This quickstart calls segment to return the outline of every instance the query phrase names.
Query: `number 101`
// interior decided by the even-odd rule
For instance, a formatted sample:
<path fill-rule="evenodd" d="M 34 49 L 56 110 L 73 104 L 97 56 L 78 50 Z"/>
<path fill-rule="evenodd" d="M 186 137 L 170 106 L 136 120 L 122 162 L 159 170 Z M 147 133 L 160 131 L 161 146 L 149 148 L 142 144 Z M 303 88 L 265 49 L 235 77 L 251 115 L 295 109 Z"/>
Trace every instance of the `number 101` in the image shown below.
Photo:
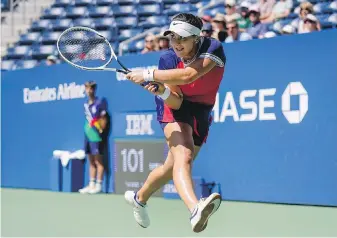
<path fill-rule="evenodd" d="M 143 172 L 144 170 L 144 156 L 143 149 L 142 149 L 138 151 L 134 149 L 123 149 L 121 152 L 123 163 L 123 172 Z"/>

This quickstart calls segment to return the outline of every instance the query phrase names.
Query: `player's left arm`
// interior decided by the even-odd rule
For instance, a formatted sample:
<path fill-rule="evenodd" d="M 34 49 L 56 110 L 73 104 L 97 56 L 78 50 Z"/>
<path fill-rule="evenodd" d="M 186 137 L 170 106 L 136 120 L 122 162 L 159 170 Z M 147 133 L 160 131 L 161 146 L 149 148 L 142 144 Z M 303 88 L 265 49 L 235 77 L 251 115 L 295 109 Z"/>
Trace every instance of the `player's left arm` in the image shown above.
<path fill-rule="evenodd" d="M 187 67 L 183 69 L 158 70 L 154 70 L 154 81 L 157 82 L 164 83 L 170 85 L 182 85 L 191 83 L 210 71 L 216 66 L 217 66 L 217 63 L 212 60 L 208 58 L 200 58 L 196 60 L 193 63 Z"/>
<path fill-rule="evenodd" d="M 213 41 L 208 46 L 203 49 L 201 49 L 201 53 L 199 57 L 192 63 L 184 69 L 157 70 L 154 71 L 153 76 L 154 81 L 171 85 L 181 85 L 188 84 L 196 80 L 204 75 L 210 71 L 215 67 L 224 67 L 226 59 L 223 48 L 222 44 L 218 41 Z"/>
<path fill-rule="evenodd" d="M 225 61 L 226 60 L 221 42 L 214 42 L 208 46 L 207 49 L 203 49 L 199 57 L 192 63 L 185 68 L 181 69 L 156 69 L 153 71 L 149 70 L 138 72 L 130 73 L 126 76 L 134 82 L 139 84 L 145 81 L 152 81 L 157 82 L 168 85 L 183 85 L 188 84 L 196 80 L 204 75 L 210 71 L 215 67 L 224 67 Z"/>

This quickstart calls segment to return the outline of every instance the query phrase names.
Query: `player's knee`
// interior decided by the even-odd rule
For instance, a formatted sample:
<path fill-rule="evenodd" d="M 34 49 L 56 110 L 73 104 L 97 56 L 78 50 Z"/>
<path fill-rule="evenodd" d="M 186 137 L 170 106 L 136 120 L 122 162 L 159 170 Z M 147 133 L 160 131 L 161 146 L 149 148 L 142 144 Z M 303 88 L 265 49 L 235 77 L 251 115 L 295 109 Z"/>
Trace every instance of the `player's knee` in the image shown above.
<path fill-rule="evenodd" d="M 183 166 L 192 164 L 194 157 L 194 151 L 189 149 L 185 149 L 180 151 L 179 152 L 177 156 L 175 156 L 175 161 L 173 162 L 177 165 L 179 165 Z"/>

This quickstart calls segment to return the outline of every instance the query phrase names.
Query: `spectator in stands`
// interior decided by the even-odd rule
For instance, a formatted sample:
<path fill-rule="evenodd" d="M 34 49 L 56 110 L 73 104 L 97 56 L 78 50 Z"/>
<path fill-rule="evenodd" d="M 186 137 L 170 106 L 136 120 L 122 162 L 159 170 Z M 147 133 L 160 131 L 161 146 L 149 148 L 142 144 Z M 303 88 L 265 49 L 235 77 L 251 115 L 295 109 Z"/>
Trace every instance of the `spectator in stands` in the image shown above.
<path fill-rule="evenodd" d="M 300 4 L 300 8 L 299 17 L 295 25 L 296 28 L 297 26 L 297 33 L 306 33 L 307 31 L 305 28 L 304 20 L 308 14 L 313 14 L 314 12 L 313 5 L 309 2 L 303 2 Z M 321 29 L 320 26 L 319 22 L 318 25 L 317 24 L 319 30 Z"/>
<path fill-rule="evenodd" d="M 267 32 L 268 28 L 266 24 L 262 23 L 261 22 L 259 18 L 260 14 L 260 11 L 258 6 L 256 5 L 254 5 L 250 7 L 249 12 L 249 18 L 251 22 L 251 26 L 248 28 L 246 32 L 251 36 L 254 38 L 263 38 L 263 35 Z"/>
<path fill-rule="evenodd" d="M 242 32 L 246 30 L 250 25 L 251 23 L 249 19 L 249 15 L 248 14 L 250 5 L 249 2 L 245 1 L 241 3 L 240 8 L 240 15 L 241 15 L 239 19 L 237 20 L 239 29 Z"/>
<path fill-rule="evenodd" d="M 49 66 L 53 65 L 57 63 L 57 57 L 53 55 L 49 55 L 46 60 L 46 65 Z"/>
<path fill-rule="evenodd" d="M 217 13 L 213 19 L 212 18 L 212 22 L 213 32 L 212 37 L 219 40 L 219 41 L 224 42 L 227 36 L 226 27 L 225 15 L 220 13 Z"/>
<path fill-rule="evenodd" d="M 148 34 L 145 39 L 145 46 L 143 50 L 142 49 L 141 54 L 146 54 L 144 53 L 152 52 L 157 50 L 155 35 L 151 34 Z"/>
<path fill-rule="evenodd" d="M 235 41 L 244 41 L 251 40 L 252 38 L 248 33 L 244 32 L 240 32 L 239 30 L 238 23 L 234 20 L 232 21 L 227 23 L 227 30 L 228 36 L 225 41 L 227 43 L 231 43 Z"/>
<path fill-rule="evenodd" d="M 213 22 L 212 21 L 212 17 L 208 15 L 204 15 L 201 19 L 203 23 L 204 24 Z"/>
<path fill-rule="evenodd" d="M 287 17 L 290 14 L 292 6 L 293 6 L 292 0 L 279 0 L 274 6 L 271 15 L 262 22 L 267 23 L 273 22 Z"/>
<path fill-rule="evenodd" d="M 160 34 L 157 38 L 158 42 L 158 49 L 159 51 L 164 50 L 165 50 L 169 49 L 170 45 L 169 42 L 169 38 L 165 36 L 161 35 Z"/>
<path fill-rule="evenodd" d="M 226 11 L 225 19 L 226 23 L 231 21 L 233 20 L 237 20 L 241 18 L 240 14 L 236 12 L 236 6 L 235 0 L 225 0 L 225 13 Z"/>
<path fill-rule="evenodd" d="M 213 31 L 212 25 L 209 23 L 205 23 L 203 26 L 201 33 L 201 36 L 208 37 L 212 37 Z"/>
<path fill-rule="evenodd" d="M 317 17 L 311 14 L 309 14 L 305 17 L 304 22 L 304 32 L 302 33 L 307 33 L 316 31 L 320 31 L 319 25 L 319 21 L 318 21 Z"/>
<path fill-rule="evenodd" d="M 273 8 L 275 4 L 275 0 L 260 0 L 259 4 L 260 14 L 260 18 L 261 22 L 263 22 L 270 17 L 271 17 Z"/>
<path fill-rule="evenodd" d="M 102 182 L 104 174 L 104 169 L 103 156 L 106 149 L 108 136 L 108 130 L 109 125 L 108 120 L 107 110 L 105 101 L 97 97 L 96 94 L 97 84 L 93 81 L 89 82 L 85 83 L 85 87 L 86 93 L 88 97 L 88 101 L 84 105 L 84 111 L 86 118 L 85 127 L 85 151 L 88 157 L 90 164 L 89 172 L 90 174 L 90 180 L 89 185 L 79 190 L 79 192 L 83 194 L 88 193 L 93 194 L 102 192 Z"/>

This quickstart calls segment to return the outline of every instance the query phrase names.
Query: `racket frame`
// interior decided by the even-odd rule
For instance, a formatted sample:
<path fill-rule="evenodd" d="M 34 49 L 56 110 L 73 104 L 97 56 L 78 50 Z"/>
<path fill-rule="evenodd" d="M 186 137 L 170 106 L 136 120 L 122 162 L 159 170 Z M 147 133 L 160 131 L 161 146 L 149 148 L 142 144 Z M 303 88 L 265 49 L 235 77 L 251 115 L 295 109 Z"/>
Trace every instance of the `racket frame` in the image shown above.
<path fill-rule="evenodd" d="M 87 27 L 79 26 L 75 26 L 67 29 L 63 32 L 61 34 L 58 38 L 57 43 L 57 49 L 60 55 L 66 62 L 75 67 L 81 69 L 91 71 L 112 71 L 126 74 L 130 72 L 132 72 L 124 66 L 119 60 L 116 55 L 111 45 L 107 39 L 105 37 L 95 30 Z M 62 53 L 59 47 L 59 43 L 61 38 L 66 34 L 71 31 L 75 31 L 73 30 L 83 30 L 92 32 L 99 36 L 103 38 L 105 42 L 109 47 L 111 54 L 111 55 L 108 61 L 104 65 L 97 67 L 90 67 L 80 66 L 72 62 L 65 57 Z M 110 68 L 106 68 L 107 65 L 111 62 L 113 58 L 116 60 L 123 69 Z"/>

